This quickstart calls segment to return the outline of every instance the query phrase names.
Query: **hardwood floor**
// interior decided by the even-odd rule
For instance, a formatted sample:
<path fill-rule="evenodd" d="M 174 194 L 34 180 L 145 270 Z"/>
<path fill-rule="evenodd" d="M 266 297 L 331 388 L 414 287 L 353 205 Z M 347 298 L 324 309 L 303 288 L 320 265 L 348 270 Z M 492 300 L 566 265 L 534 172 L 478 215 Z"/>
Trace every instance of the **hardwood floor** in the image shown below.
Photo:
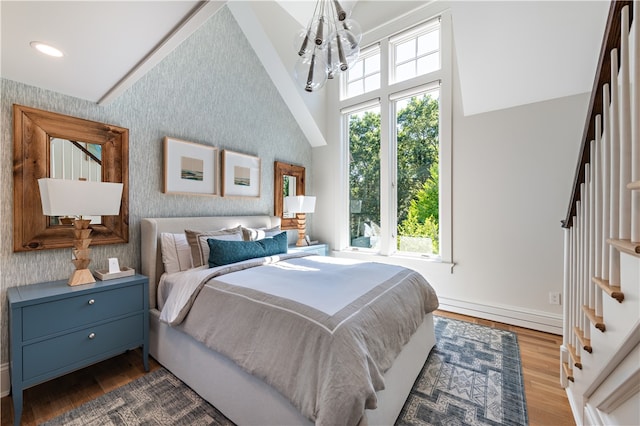
<path fill-rule="evenodd" d="M 529 421 L 530 426 L 545 425 L 575 425 L 565 392 L 559 385 L 559 348 L 563 337 L 527 329 L 437 310 L 436 315 L 468 321 L 517 333 L 521 356 Z M 140 351 L 136 350 L 25 390 L 22 420 L 22 425 L 36 425 L 74 408 L 103 394 L 119 387 L 145 374 L 142 364 Z M 13 421 L 13 409 L 11 395 L 1 399 L 1 425 L 11 425 Z M 154 360 L 150 359 L 151 372 L 161 366 Z"/>

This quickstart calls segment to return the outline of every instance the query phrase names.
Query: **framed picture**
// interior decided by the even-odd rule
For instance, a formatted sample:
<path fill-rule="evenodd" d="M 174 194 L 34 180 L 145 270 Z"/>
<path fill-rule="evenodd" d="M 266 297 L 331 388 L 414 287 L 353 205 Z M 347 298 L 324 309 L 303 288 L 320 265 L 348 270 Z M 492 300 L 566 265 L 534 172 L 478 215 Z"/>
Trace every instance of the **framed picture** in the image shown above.
<path fill-rule="evenodd" d="M 227 150 L 223 150 L 221 154 L 222 186 L 221 192 L 223 196 L 260 197 L 260 186 L 261 164 L 260 158 Z"/>
<path fill-rule="evenodd" d="M 169 137 L 164 137 L 164 178 L 163 193 L 182 193 L 202 195 L 218 195 L 218 148 L 181 140 Z"/>

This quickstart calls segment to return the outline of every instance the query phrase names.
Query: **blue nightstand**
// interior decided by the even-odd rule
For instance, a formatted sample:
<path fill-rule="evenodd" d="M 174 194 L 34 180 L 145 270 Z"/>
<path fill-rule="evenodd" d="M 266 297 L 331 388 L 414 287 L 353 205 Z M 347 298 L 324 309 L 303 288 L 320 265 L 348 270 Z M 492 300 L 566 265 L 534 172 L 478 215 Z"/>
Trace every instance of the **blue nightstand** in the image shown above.
<path fill-rule="evenodd" d="M 139 274 L 127 277 L 77 286 L 67 286 L 67 280 L 55 281 L 9 288 L 6 293 L 9 305 L 10 343 L 10 363 L 12 394 L 14 409 L 14 425 L 20 425 L 23 389 L 112 357 L 133 348 L 142 346 L 144 368 L 148 372 L 149 334 L 149 319 L 148 278 Z"/>

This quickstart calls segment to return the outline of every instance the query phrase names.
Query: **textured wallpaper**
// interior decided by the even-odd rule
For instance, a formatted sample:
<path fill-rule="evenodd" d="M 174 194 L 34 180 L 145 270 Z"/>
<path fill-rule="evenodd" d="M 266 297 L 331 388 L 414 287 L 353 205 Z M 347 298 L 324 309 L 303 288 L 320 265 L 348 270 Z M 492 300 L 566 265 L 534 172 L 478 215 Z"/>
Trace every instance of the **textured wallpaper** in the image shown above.
<path fill-rule="evenodd" d="M 118 257 L 122 266 L 140 268 L 140 219 L 146 217 L 257 214 L 273 214 L 273 160 L 289 162 L 307 167 L 307 177 L 311 177 L 311 148 L 228 9 L 224 7 L 150 72 L 109 105 L 103 106 L 7 80 L 0 80 L 1 98 L 0 183 L 2 198 L 0 208 L 0 270 L 2 315 L 1 320 L 1 363 L 8 363 L 8 318 L 6 306 L 6 288 L 49 280 L 67 278 L 73 271 L 70 249 L 48 250 L 35 253 L 12 253 L 13 208 L 12 149 L 12 104 L 19 104 L 129 128 L 130 240 L 128 244 L 93 247 L 91 268 L 106 268 L 107 257 Z M 162 140 L 167 136 L 258 156 L 261 160 L 261 198 L 233 198 L 162 194 Z"/>

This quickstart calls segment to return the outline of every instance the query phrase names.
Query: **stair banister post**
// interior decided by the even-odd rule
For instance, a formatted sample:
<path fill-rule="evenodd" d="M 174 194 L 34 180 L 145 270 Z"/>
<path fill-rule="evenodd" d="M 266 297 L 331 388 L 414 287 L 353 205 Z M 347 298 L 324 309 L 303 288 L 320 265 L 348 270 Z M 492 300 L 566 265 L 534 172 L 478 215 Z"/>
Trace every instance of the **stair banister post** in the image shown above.
<path fill-rule="evenodd" d="M 595 193 L 595 227 L 594 231 L 595 239 L 594 243 L 595 251 L 595 267 L 594 276 L 602 279 L 603 255 L 606 245 L 606 241 L 603 242 L 603 223 L 602 219 L 603 213 L 603 205 L 602 150 L 602 133 L 601 116 L 597 115 L 595 121 L 595 145 L 594 149 L 595 155 L 594 167 Z M 595 290 L 595 310 L 597 315 L 602 316 L 602 290 L 596 287 Z"/>
<path fill-rule="evenodd" d="M 610 111 L 609 131 L 610 139 L 610 220 L 609 239 L 619 239 L 620 207 L 620 193 L 619 189 L 620 183 L 620 151 L 619 130 L 618 123 L 619 119 L 618 112 L 618 53 L 617 49 L 612 49 L 611 54 L 611 68 L 610 89 L 611 95 L 609 107 Z M 620 280 L 620 255 L 618 250 L 609 244 L 609 285 L 618 285 Z"/>
<path fill-rule="evenodd" d="M 626 188 L 627 184 L 631 182 L 631 142 L 630 93 L 631 89 L 629 83 L 629 6 L 624 6 L 621 12 L 621 20 L 620 49 L 619 54 L 620 60 L 619 83 L 620 87 L 619 92 L 619 114 L 620 172 L 619 192 L 620 194 L 620 219 L 618 235 L 618 239 L 630 239 L 631 235 L 631 191 Z"/>
<path fill-rule="evenodd" d="M 629 44 L 635 47 L 630 54 L 631 78 L 630 82 L 632 91 L 631 96 L 632 109 L 631 120 L 632 162 L 632 182 L 640 181 L 640 19 L 640 6 L 636 5 L 633 12 L 634 17 L 633 22 L 633 30 L 631 34 L 634 42 Z M 632 191 L 631 209 L 632 213 L 631 226 L 631 240 L 634 242 L 640 242 L 640 190 Z"/>
<path fill-rule="evenodd" d="M 588 245 L 589 255 L 589 265 L 587 281 L 589 291 L 589 301 L 588 305 L 591 309 L 595 309 L 595 296 L 596 290 L 593 282 L 593 278 L 595 275 L 596 254 L 595 245 L 596 238 L 595 231 L 595 208 L 596 210 L 595 195 L 596 178 L 595 176 L 597 166 L 595 152 L 595 140 L 592 140 L 590 144 L 590 160 L 588 173 L 589 195 L 589 241 Z"/>

